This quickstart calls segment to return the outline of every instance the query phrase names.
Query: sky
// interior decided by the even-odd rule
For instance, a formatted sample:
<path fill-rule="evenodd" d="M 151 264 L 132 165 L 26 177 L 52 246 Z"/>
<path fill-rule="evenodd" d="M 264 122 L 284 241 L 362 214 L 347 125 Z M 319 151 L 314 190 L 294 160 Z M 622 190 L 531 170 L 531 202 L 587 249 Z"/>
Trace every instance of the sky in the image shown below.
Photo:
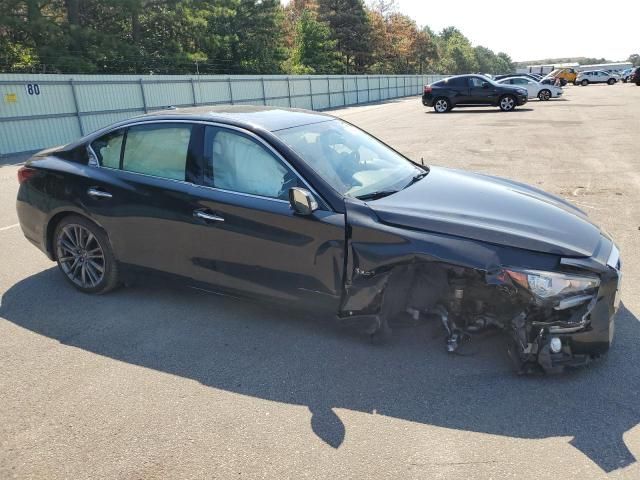
<path fill-rule="evenodd" d="M 421 26 L 427 25 L 437 32 L 447 26 L 455 26 L 475 45 L 482 45 L 496 52 L 503 51 L 511 56 L 514 61 L 522 61 L 564 57 L 603 57 L 614 61 L 625 60 L 633 53 L 640 53 L 640 37 L 637 32 L 640 15 L 640 0 L 586 0 L 578 1 L 556 0 L 397 0 L 400 12 L 409 15 Z"/>

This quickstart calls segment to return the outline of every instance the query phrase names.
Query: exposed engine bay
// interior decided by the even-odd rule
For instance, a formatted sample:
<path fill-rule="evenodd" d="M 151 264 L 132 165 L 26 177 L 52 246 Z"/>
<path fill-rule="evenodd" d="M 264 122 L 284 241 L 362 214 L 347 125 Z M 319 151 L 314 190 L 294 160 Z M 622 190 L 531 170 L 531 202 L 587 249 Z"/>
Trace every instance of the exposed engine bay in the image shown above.
<path fill-rule="evenodd" d="M 577 349 L 566 335 L 578 332 L 587 332 L 592 328 L 590 315 L 598 299 L 595 287 L 583 294 L 571 297 L 570 301 L 542 302 L 515 281 L 510 271 L 505 269 L 495 273 L 488 273 L 440 264 L 423 264 L 417 263 L 394 267 L 386 276 L 385 284 L 377 299 L 379 314 L 370 316 L 369 332 L 374 341 L 382 341 L 389 337 L 394 323 L 412 320 L 416 323 L 423 321 L 440 323 L 446 335 L 446 351 L 456 353 L 474 337 L 491 330 L 502 332 L 507 339 L 507 351 L 517 373 L 526 374 L 539 372 L 558 373 L 566 367 L 583 365 L 600 355 L 598 350 L 583 352 L 579 344 Z"/>
<path fill-rule="evenodd" d="M 376 343 L 389 337 L 394 323 L 410 320 L 416 322 L 438 322 L 445 333 L 447 352 L 457 353 L 474 337 L 491 330 L 500 332 L 505 336 L 508 352 L 517 373 L 556 373 L 570 367 L 585 365 L 607 351 L 613 338 L 613 316 L 617 307 L 620 273 L 619 252 L 610 239 L 602 235 L 596 254 L 589 258 L 569 258 L 550 253 L 534 252 L 505 245 L 486 244 L 468 239 L 417 231 L 397 236 L 393 225 L 374 233 L 367 225 L 372 220 L 370 210 L 354 207 L 350 212 L 349 260 L 346 268 L 345 289 L 339 318 L 345 321 L 360 321 Z"/>

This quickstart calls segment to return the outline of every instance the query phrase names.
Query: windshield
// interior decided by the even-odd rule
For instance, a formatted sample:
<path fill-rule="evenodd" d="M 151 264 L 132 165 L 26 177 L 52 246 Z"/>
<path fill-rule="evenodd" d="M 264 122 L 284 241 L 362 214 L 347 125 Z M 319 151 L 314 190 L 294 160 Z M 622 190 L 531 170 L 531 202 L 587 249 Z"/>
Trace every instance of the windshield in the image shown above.
<path fill-rule="evenodd" d="M 406 187 L 426 171 L 418 167 L 368 134 L 342 121 L 334 120 L 326 122 L 300 126 L 273 132 L 296 152 L 299 156 L 339 193 L 356 198 L 381 196 L 392 193 Z"/>

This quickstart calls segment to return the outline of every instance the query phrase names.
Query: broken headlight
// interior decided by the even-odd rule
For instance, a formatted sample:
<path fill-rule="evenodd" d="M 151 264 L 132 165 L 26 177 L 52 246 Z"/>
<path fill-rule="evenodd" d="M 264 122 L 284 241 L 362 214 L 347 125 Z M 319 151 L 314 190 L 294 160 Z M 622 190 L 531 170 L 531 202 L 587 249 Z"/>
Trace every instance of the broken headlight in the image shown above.
<path fill-rule="evenodd" d="M 515 283 L 531 292 L 536 297 L 543 300 L 555 298 L 563 298 L 574 295 L 592 293 L 599 286 L 600 282 L 599 278 L 590 276 L 582 276 L 553 272 L 549 272 L 533 270 L 517 270 L 505 269 L 509 276 Z"/>

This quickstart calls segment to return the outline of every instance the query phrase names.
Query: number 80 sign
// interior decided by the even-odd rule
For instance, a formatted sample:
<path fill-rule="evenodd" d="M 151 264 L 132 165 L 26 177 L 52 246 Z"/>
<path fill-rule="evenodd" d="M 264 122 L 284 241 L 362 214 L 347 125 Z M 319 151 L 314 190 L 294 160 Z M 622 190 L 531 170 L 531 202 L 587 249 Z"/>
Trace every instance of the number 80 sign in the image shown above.
<path fill-rule="evenodd" d="M 40 95 L 40 93 L 41 93 L 39 84 L 33 84 L 29 83 L 25 85 L 27 95 Z"/>

